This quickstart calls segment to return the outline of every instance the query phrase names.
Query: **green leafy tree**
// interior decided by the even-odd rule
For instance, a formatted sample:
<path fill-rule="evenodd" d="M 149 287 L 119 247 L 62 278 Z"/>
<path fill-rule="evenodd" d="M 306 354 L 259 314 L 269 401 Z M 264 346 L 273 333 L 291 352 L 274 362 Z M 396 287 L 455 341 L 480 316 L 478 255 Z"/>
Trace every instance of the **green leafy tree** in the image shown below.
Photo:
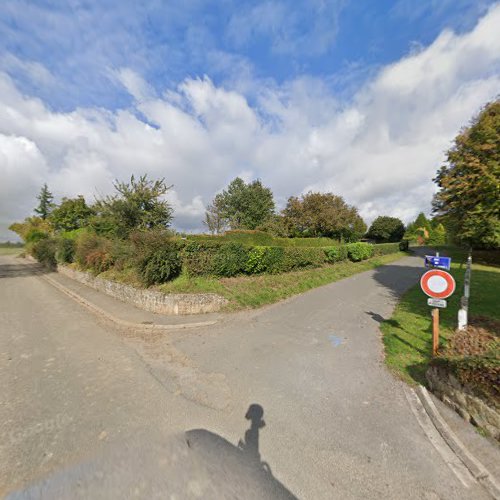
<path fill-rule="evenodd" d="M 241 178 L 236 177 L 228 186 L 224 191 L 216 196 L 207 211 L 206 218 L 207 225 L 210 220 L 212 227 L 220 230 L 228 225 L 230 229 L 246 229 L 253 230 L 267 221 L 274 214 L 275 204 L 272 192 L 270 189 L 263 186 L 259 179 L 247 184 Z"/>
<path fill-rule="evenodd" d="M 49 190 L 47 184 L 44 184 L 42 187 L 40 192 L 37 198 L 39 202 L 38 206 L 34 209 L 35 213 L 39 215 L 43 220 L 47 219 L 51 212 L 54 206 L 53 201 L 53 195 Z"/>
<path fill-rule="evenodd" d="M 366 225 L 360 216 L 356 207 L 348 205 L 343 198 L 332 193 L 318 193 L 310 192 L 300 197 L 290 197 L 284 210 L 283 214 L 286 219 L 291 236 L 316 237 L 329 237 L 347 241 L 356 241 L 363 236 L 366 231 Z"/>
<path fill-rule="evenodd" d="M 132 174 L 130 182 L 123 182 L 115 181 L 114 186 L 117 193 L 102 200 L 98 200 L 94 207 L 97 215 L 91 219 L 91 224 L 98 233 L 111 233 L 119 237 L 127 237 L 132 230 L 159 229 L 165 229 L 171 225 L 173 209 L 164 196 L 172 186 L 166 185 L 164 179 L 154 180 L 149 180 L 145 174 L 137 180 Z"/>
<path fill-rule="evenodd" d="M 72 231 L 87 226 L 95 212 L 93 208 L 87 205 L 83 196 L 79 196 L 76 198 L 64 198 L 59 206 L 55 207 L 50 215 L 50 219 L 56 231 Z"/>
<path fill-rule="evenodd" d="M 478 248 L 500 248 L 500 99 L 485 106 L 469 127 L 463 130 L 455 139 L 454 144 L 447 154 L 446 164 L 442 166 L 434 180 L 440 188 L 433 201 L 433 210 L 459 243 L 465 243 Z"/>
<path fill-rule="evenodd" d="M 219 234 L 225 230 L 228 226 L 228 221 L 224 215 L 222 206 L 217 197 L 211 204 L 210 203 L 207 207 L 203 223 L 207 226 L 211 234 Z"/>
<path fill-rule="evenodd" d="M 402 221 L 398 218 L 386 216 L 379 216 L 372 223 L 368 231 L 367 236 L 379 242 L 396 242 L 400 241 L 405 233 L 405 227 Z"/>

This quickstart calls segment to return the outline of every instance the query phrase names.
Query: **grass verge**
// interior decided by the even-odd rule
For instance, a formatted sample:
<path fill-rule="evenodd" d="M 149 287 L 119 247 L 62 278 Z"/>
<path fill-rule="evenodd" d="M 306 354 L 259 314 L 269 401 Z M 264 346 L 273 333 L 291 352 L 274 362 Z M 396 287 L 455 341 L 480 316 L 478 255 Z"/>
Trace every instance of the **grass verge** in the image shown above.
<path fill-rule="evenodd" d="M 191 277 L 183 275 L 172 281 L 154 288 L 166 293 L 216 293 L 230 300 L 226 310 L 231 311 L 250 308 L 256 308 L 273 303 L 320 286 L 360 273 L 397 260 L 408 254 L 400 252 L 392 254 L 374 257 L 365 261 L 357 262 L 346 261 L 318 268 L 281 274 L 271 275 L 242 276 L 230 278 Z M 132 269 L 127 271 L 108 271 L 98 276 L 136 286 L 141 286 L 138 277 Z"/>
<path fill-rule="evenodd" d="M 404 294 L 394 312 L 392 317 L 381 324 L 386 355 L 386 364 L 395 374 L 410 384 L 426 384 L 425 373 L 431 359 L 432 336 L 431 315 L 431 308 L 427 305 L 426 297 L 417 284 Z M 480 316 L 500 320 L 500 311 L 498 307 L 498 297 L 500 293 L 500 268 L 473 263 L 472 267 L 469 312 L 469 316 Z M 456 280 L 457 286 L 455 294 L 447 300 L 448 308 L 440 310 L 440 339 L 442 347 L 446 344 L 456 328 L 459 303 L 463 290 L 463 281 L 465 269 L 466 254 L 458 249 L 447 249 L 440 249 L 441 255 L 447 255 L 452 257 L 452 267 L 450 271 Z"/>

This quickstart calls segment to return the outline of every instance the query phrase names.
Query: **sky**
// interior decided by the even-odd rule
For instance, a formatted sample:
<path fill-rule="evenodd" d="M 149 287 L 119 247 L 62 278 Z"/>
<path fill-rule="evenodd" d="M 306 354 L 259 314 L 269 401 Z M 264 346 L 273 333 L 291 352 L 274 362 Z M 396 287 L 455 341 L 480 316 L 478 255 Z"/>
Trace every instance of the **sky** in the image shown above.
<path fill-rule="evenodd" d="M 368 224 L 378 215 L 392 215 L 410 222 L 421 210 L 429 215 L 435 184 L 431 182 L 458 132 L 476 115 L 484 104 L 500 95 L 500 2 L 481 0 L 182 0 L 93 0 L 2 0 L 0 7 L 0 241 L 16 238 L 7 228 L 10 223 L 32 214 L 41 185 L 46 182 L 57 200 L 82 194 L 89 201 L 112 192 L 113 179 L 126 180 L 133 174 L 163 179 L 174 186 L 167 196 L 175 210 L 174 227 L 186 231 L 202 231 L 205 206 L 237 175 L 248 181 L 258 178 L 274 192 L 278 208 L 283 208 L 288 197 L 313 190 L 338 194 L 357 207 Z"/>

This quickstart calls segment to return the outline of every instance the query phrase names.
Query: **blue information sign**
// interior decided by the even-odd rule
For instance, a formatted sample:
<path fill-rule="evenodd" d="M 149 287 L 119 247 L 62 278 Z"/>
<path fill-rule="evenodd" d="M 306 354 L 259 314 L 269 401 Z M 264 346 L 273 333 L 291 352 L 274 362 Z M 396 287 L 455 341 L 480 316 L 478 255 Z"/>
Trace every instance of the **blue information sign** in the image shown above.
<path fill-rule="evenodd" d="M 451 258 L 449 257 L 426 256 L 425 256 L 425 265 L 426 267 L 443 269 L 448 270 L 450 270 L 451 262 Z"/>

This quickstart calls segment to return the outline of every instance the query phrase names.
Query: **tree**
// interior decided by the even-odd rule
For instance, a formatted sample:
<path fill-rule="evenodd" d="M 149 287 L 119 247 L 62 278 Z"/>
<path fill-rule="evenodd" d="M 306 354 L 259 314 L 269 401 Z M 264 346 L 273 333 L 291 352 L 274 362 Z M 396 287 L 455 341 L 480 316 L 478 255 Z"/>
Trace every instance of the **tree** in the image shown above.
<path fill-rule="evenodd" d="M 402 221 L 397 218 L 386 216 L 379 216 L 372 223 L 368 231 L 367 236 L 379 242 L 396 242 L 400 241 L 405 233 L 405 227 Z"/>
<path fill-rule="evenodd" d="M 61 204 L 55 208 L 53 210 L 49 217 L 56 231 L 57 230 L 68 231 L 75 230 L 88 225 L 91 217 L 95 212 L 93 208 L 87 205 L 83 196 L 79 196 L 76 198 L 63 198 Z"/>
<path fill-rule="evenodd" d="M 91 219 L 91 225 L 100 233 L 112 233 L 120 237 L 126 237 L 132 230 L 157 229 L 168 228 L 171 222 L 173 210 L 168 202 L 163 198 L 172 186 L 167 186 L 163 178 L 153 181 L 147 179 L 147 175 L 141 176 L 137 181 L 133 174 L 129 182 L 123 182 L 115 181 L 114 187 L 118 194 L 98 200 L 94 207 L 98 216 Z"/>
<path fill-rule="evenodd" d="M 205 217 L 203 222 L 208 228 L 211 234 L 219 234 L 225 230 L 227 226 L 227 219 L 224 217 L 222 208 L 220 205 L 219 198 L 218 200 L 217 195 L 213 202 L 207 206 Z"/>
<path fill-rule="evenodd" d="M 500 99 L 486 105 L 472 123 L 457 136 L 452 147 L 447 153 L 446 164 L 441 167 L 434 180 L 440 188 L 433 201 L 433 210 L 459 243 L 465 243 L 477 248 L 500 248 Z"/>
<path fill-rule="evenodd" d="M 329 193 L 318 193 L 310 192 L 300 197 L 290 197 L 283 212 L 291 235 L 309 237 L 329 237 L 349 241 L 357 241 L 366 231 L 366 225 L 358 213 L 356 208 L 347 204 L 342 197 Z"/>
<path fill-rule="evenodd" d="M 42 187 L 40 192 L 37 198 L 39 201 L 38 207 L 34 209 L 35 214 L 36 212 L 44 221 L 49 216 L 54 205 L 52 202 L 53 200 L 53 195 L 49 190 L 46 182 Z"/>
<path fill-rule="evenodd" d="M 223 192 L 217 195 L 207 209 L 206 218 L 207 226 L 209 219 L 213 228 L 220 224 L 219 230 L 223 229 L 227 225 L 232 229 L 248 229 L 252 230 L 265 223 L 274 213 L 275 205 L 272 192 L 270 189 L 263 186 L 259 179 L 247 184 L 241 178 L 236 177 Z"/>

